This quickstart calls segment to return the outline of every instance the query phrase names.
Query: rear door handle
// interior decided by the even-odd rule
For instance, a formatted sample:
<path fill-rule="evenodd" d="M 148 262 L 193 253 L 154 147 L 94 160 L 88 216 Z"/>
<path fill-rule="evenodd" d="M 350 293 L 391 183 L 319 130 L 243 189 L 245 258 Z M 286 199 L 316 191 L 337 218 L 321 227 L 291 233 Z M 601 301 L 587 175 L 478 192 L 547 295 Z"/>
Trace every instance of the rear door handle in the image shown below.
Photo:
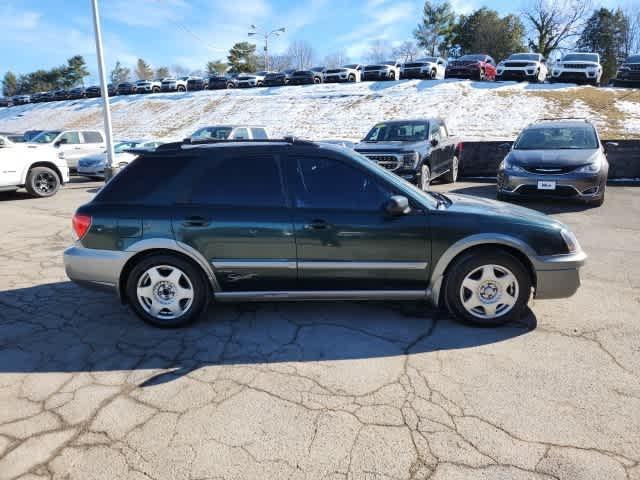
<path fill-rule="evenodd" d="M 326 220 L 320 219 L 314 219 L 309 223 L 304 226 L 305 230 L 312 231 L 326 230 L 330 228 L 331 226 Z"/>
<path fill-rule="evenodd" d="M 210 223 L 209 222 L 205 217 L 201 216 L 188 216 L 190 217 L 186 217 L 183 221 L 183 226 L 188 227 L 202 227 L 206 226 Z"/>

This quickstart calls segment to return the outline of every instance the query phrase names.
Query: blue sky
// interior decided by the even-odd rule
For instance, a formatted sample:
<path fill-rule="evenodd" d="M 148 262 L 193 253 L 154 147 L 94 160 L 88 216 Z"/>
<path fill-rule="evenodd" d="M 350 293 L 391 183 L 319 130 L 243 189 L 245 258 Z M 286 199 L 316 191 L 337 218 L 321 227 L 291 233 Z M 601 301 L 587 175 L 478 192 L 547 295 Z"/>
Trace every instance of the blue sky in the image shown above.
<path fill-rule="evenodd" d="M 284 51 L 291 40 L 307 40 L 313 45 L 319 61 L 327 54 L 342 51 L 353 60 L 359 60 L 371 42 L 377 39 L 398 42 L 409 38 L 420 18 L 423 0 L 115 0 L 100 0 L 107 69 L 111 69 L 117 60 L 131 66 L 141 56 L 155 67 L 162 66 L 182 65 L 191 70 L 202 69 L 207 60 L 224 59 L 229 48 L 234 42 L 247 40 L 248 25 L 254 23 L 265 28 L 287 27 L 287 33 L 271 43 L 271 52 Z M 23 73 L 60 64 L 75 53 L 84 55 L 95 80 L 96 63 L 90 0 L 0 0 L 0 76 L 8 70 Z M 452 4 L 458 13 L 465 13 L 484 5 L 504 13 L 519 10 L 521 0 L 452 0 Z"/>

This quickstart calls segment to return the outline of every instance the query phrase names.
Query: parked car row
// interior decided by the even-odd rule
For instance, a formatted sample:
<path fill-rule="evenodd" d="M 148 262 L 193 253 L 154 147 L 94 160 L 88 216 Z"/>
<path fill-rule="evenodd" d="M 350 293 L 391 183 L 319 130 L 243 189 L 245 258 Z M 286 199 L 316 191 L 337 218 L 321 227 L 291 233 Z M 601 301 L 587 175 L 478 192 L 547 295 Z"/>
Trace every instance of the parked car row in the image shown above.
<path fill-rule="evenodd" d="M 427 57 L 409 62 L 388 61 L 370 65 L 350 64 L 337 68 L 316 67 L 306 70 L 287 69 L 281 72 L 262 71 L 235 75 L 212 75 L 206 78 L 195 76 L 169 77 L 158 80 L 142 80 L 108 85 L 108 96 L 166 92 L 175 92 L 328 83 L 409 79 L 413 78 L 430 79 L 458 78 L 482 81 L 503 81 L 510 80 L 536 82 L 570 82 L 598 86 L 601 81 L 603 71 L 599 54 L 579 52 L 565 54 L 559 61 L 549 65 L 542 55 L 535 53 L 517 53 L 498 63 L 490 56 L 483 54 L 471 54 L 449 61 L 439 57 Z M 63 100 L 101 97 L 101 89 L 98 85 L 85 88 L 80 86 L 70 90 L 61 89 L 0 99 L 0 107 Z M 631 55 L 620 65 L 616 77 L 610 81 L 615 86 L 640 86 L 640 55 Z"/>

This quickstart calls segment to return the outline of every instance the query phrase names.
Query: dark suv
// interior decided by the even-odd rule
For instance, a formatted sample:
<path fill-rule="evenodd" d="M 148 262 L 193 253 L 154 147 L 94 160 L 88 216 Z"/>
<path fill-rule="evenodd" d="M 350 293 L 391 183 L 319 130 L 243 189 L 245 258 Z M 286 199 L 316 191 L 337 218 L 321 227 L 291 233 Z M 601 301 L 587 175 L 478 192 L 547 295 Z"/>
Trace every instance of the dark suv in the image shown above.
<path fill-rule="evenodd" d="M 439 177 L 450 183 L 456 182 L 458 176 L 459 156 L 462 145 L 458 140 L 450 136 L 444 120 L 437 118 L 413 120 L 396 120 L 388 122 L 382 122 L 374 126 L 362 141 L 354 147 L 358 152 L 408 181 L 417 185 L 424 190 L 428 189 L 430 182 Z"/>
<path fill-rule="evenodd" d="M 488 199 L 424 192 L 348 148 L 291 139 L 245 142 L 220 141 L 172 143 L 160 147 L 154 152 L 138 152 L 140 156 L 102 188 L 91 202 L 80 207 L 72 219 L 77 242 L 63 253 L 67 276 L 79 284 L 111 288 L 144 320 L 159 327 L 177 327 L 195 320 L 211 302 L 299 300 L 415 300 L 446 306 L 457 318 L 482 325 L 497 325 L 519 317 L 533 290 L 538 298 L 560 298 L 572 295 L 579 286 L 579 270 L 586 257 L 573 234 L 561 223 L 538 212 Z"/>

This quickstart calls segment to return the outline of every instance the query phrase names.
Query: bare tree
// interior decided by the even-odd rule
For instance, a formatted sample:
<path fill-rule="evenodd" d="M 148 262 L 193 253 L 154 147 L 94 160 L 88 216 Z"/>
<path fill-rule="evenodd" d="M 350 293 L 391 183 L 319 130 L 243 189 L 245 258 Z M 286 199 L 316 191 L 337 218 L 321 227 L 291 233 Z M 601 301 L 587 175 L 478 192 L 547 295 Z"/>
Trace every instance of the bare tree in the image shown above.
<path fill-rule="evenodd" d="M 381 62 L 389 59 L 392 54 L 390 45 L 388 41 L 382 40 L 376 40 L 371 43 L 368 51 L 365 55 L 366 61 L 373 63 Z"/>
<path fill-rule="evenodd" d="M 324 58 L 323 64 L 328 68 L 337 68 L 349 63 L 349 59 L 344 51 L 340 50 L 329 54 Z"/>
<path fill-rule="evenodd" d="M 170 68 L 174 76 L 177 77 L 187 76 L 189 72 L 189 70 L 183 66 L 179 65 L 174 65 Z"/>
<path fill-rule="evenodd" d="M 296 40 L 290 44 L 287 54 L 291 59 L 292 64 L 294 68 L 301 70 L 307 69 L 311 67 L 315 56 L 314 50 L 308 42 L 301 40 Z"/>
<path fill-rule="evenodd" d="M 285 53 L 286 54 L 270 55 L 269 60 L 269 65 L 271 70 L 276 71 L 282 71 L 288 69 L 293 68 L 293 64 L 292 57 Z"/>
<path fill-rule="evenodd" d="M 625 54 L 628 55 L 640 52 L 640 8 L 635 6 L 625 9 L 624 13 L 627 25 L 624 34 L 624 39 L 623 39 Z"/>
<path fill-rule="evenodd" d="M 532 38 L 529 39 L 529 48 L 547 57 L 556 50 L 566 47 L 567 41 L 580 35 L 586 21 L 591 13 L 592 5 L 591 0 L 532 0 L 522 13 L 523 20 L 528 24 Z"/>
<path fill-rule="evenodd" d="M 392 52 L 392 56 L 400 60 L 404 63 L 412 61 L 416 59 L 420 54 L 421 50 L 415 42 L 411 41 L 405 41 L 393 49 Z"/>

